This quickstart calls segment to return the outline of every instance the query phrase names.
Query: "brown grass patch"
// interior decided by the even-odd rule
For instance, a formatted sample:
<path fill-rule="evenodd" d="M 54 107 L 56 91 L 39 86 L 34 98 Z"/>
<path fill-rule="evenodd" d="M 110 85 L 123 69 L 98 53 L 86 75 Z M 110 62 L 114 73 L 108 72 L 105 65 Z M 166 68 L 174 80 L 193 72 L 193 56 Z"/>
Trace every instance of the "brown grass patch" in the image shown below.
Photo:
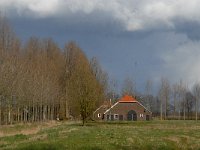
<path fill-rule="evenodd" d="M 50 122 L 39 123 L 35 123 L 33 124 L 29 123 L 25 124 L 9 125 L 0 127 L 0 137 L 11 136 L 18 134 L 28 135 L 35 134 L 36 134 L 43 129 L 51 128 L 55 126 L 57 126 L 61 124 L 60 122 L 52 121 L 48 121 Z"/>

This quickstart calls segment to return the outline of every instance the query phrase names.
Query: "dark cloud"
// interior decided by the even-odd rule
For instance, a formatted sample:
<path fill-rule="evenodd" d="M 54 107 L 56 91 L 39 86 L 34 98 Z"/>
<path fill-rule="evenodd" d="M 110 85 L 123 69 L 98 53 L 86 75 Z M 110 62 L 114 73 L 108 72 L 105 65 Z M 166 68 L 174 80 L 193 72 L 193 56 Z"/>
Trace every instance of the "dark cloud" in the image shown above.
<path fill-rule="evenodd" d="M 176 25 L 176 30 L 174 30 L 178 33 L 183 33 L 187 35 L 189 39 L 194 40 L 200 40 L 200 23 L 198 22 L 193 21 L 189 22 L 187 22 L 177 21 L 175 27 Z"/>

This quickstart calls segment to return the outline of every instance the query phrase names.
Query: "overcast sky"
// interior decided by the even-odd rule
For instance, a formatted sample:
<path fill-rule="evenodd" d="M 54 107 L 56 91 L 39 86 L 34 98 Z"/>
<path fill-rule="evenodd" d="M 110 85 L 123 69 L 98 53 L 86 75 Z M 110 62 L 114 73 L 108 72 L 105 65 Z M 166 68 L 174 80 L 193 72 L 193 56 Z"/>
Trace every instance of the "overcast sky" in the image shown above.
<path fill-rule="evenodd" d="M 200 80 L 200 0 L 108 0 L 0 0 L 0 9 L 9 19 L 18 35 L 24 40 L 31 36 L 47 37 L 51 37 L 62 46 L 64 42 L 72 40 L 76 41 L 89 57 L 96 56 L 111 77 L 116 79 L 120 82 L 128 76 L 135 79 L 139 90 L 143 90 L 147 79 L 151 79 L 154 83 L 158 83 L 161 77 L 167 77 L 172 83 L 181 79 L 186 81 L 190 85 Z"/>

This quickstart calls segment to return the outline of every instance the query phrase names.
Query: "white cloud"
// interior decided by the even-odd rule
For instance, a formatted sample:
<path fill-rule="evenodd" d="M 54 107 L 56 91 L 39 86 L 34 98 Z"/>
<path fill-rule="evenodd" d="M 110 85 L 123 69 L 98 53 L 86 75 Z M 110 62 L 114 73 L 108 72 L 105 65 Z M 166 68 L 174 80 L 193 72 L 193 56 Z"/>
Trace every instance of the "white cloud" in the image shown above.
<path fill-rule="evenodd" d="M 9 10 L 15 10 L 11 12 L 17 12 L 18 15 L 23 16 L 42 18 L 49 17 L 56 17 L 71 16 L 79 14 L 87 16 L 90 15 L 91 22 L 93 19 L 98 20 L 98 15 L 106 15 L 110 18 L 118 21 L 123 24 L 126 30 L 131 31 L 140 30 L 144 30 L 160 28 L 174 29 L 176 20 L 187 22 L 191 21 L 200 23 L 200 0 L 194 0 L 190 1 L 186 0 L 125 0 L 88 0 L 0 0 L 0 9 L 9 13 Z M 95 14 L 95 12 L 99 12 L 97 16 L 90 14 Z M 11 15 L 17 15 L 15 14 L 10 14 Z"/>
<path fill-rule="evenodd" d="M 3 12 L 5 11 L 7 13 L 5 14 L 14 15 L 34 17 L 46 17 L 58 14 L 59 10 L 58 7 L 61 2 L 60 0 L 30 0 L 1 0 L 0 3 L 0 7 Z M 17 14 L 13 14 L 8 11 L 13 10 L 14 13 L 16 12 Z"/>

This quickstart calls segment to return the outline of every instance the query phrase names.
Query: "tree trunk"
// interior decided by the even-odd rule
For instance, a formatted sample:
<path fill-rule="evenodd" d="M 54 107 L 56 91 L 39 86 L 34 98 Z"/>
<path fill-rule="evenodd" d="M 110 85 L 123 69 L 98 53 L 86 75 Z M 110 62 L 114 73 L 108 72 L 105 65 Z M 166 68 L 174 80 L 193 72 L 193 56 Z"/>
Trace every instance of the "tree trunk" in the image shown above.
<path fill-rule="evenodd" d="M 1 117 L 2 119 L 1 114 L 1 99 L 2 101 L 1 97 L 0 95 L 0 126 L 2 123 L 1 119 L 2 121 Z"/>
<path fill-rule="evenodd" d="M 61 116 L 57 116 L 57 108 L 58 107 L 54 106 L 54 112 L 53 110 L 54 116 L 54 117 L 56 120 Z M 59 111 L 59 113 L 60 113 L 60 112 Z"/>
<path fill-rule="evenodd" d="M 52 106 L 54 105 L 50 105 L 50 120 L 54 120 L 52 118 Z"/>
<path fill-rule="evenodd" d="M 25 108 L 24 106 L 22 112 L 23 114 L 22 121 L 25 122 Z"/>
<path fill-rule="evenodd" d="M 39 108 L 39 114 L 38 112 L 39 117 L 39 121 L 42 122 L 43 120 L 43 115 L 42 117 L 43 113 L 43 105 L 41 104 Z"/>
<path fill-rule="evenodd" d="M 163 120 L 163 114 L 162 111 L 163 113 L 162 106 L 162 101 L 161 99 L 160 111 L 160 120 Z"/>
<path fill-rule="evenodd" d="M 46 121 L 46 106 L 44 104 L 43 109 L 43 121 Z"/>
<path fill-rule="evenodd" d="M 189 121 L 190 117 L 189 119 L 190 113 L 189 115 L 190 112 L 188 107 L 187 112 L 187 118 Z"/>
<path fill-rule="evenodd" d="M 53 120 L 55 118 L 57 117 L 54 117 L 54 106 L 55 108 L 54 103 L 51 108 L 51 120 Z"/>
<path fill-rule="evenodd" d="M 68 103 L 66 99 L 65 106 L 66 104 L 65 115 L 66 119 L 69 119 L 69 114 Z"/>
<path fill-rule="evenodd" d="M 23 111 L 24 113 L 24 118 L 23 119 L 25 124 L 27 118 L 26 115 L 26 106 L 25 106 Z"/>
<path fill-rule="evenodd" d="M 24 118 L 24 107 L 22 107 L 21 110 L 21 122 L 25 121 L 23 120 Z"/>
<path fill-rule="evenodd" d="M 176 116 L 176 98 L 174 96 L 174 112 L 173 116 L 174 114 L 174 120 Z"/>
<path fill-rule="evenodd" d="M 167 115 L 168 111 L 168 97 L 166 95 L 165 104 L 165 120 L 167 120 L 167 117 L 168 113 Z"/>
<path fill-rule="evenodd" d="M 28 118 L 28 106 L 26 104 L 25 111 L 25 121 L 27 124 Z"/>
<path fill-rule="evenodd" d="M 185 102 L 184 104 L 183 109 L 184 113 L 183 111 L 184 115 L 184 121 L 186 117 L 185 108 Z"/>
<path fill-rule="evenodd" d="M 35 105 L 33 103 L 32 108 L 32 122 L 35 122 Z"/>
<path fill-rule="evenodd" d="M 19 119 L 20 115 L 19 106 L 17 109 L 17 122 L 21 121 L 20 120 L 20 117 Z"/>
<path fill-rule="evenodd" d="M 84 127 L 85 123 L 85 117 L 82 117 L 82 124 Z"/>
<path fill-rule="evenodd" d="M 8 110 L 8 123 L 11 124 L 11 108 L 9 103 Z"/>
<path fill-rule="evenodd" d="M 35 111 L 34 113 L 36 114 L 34 114 L 35 118 L 36 119 L 34 119 L 36 123 L 37 121 L 37 110 L 38 112 L 37 108 L 37 104 L 34 105 Z"/>
<path fill-rule="evenodd" d="M 49 106 L 47 102 L 46 109 L 46 120 L 49 120 Z"/>
<path fill-rule="evenodd" d="M 198 118 L 198 102 L 196 98 L 196 100 L 195 103 L 196 101 L 195 108 L 195 119 L 197 122 Z"/>

